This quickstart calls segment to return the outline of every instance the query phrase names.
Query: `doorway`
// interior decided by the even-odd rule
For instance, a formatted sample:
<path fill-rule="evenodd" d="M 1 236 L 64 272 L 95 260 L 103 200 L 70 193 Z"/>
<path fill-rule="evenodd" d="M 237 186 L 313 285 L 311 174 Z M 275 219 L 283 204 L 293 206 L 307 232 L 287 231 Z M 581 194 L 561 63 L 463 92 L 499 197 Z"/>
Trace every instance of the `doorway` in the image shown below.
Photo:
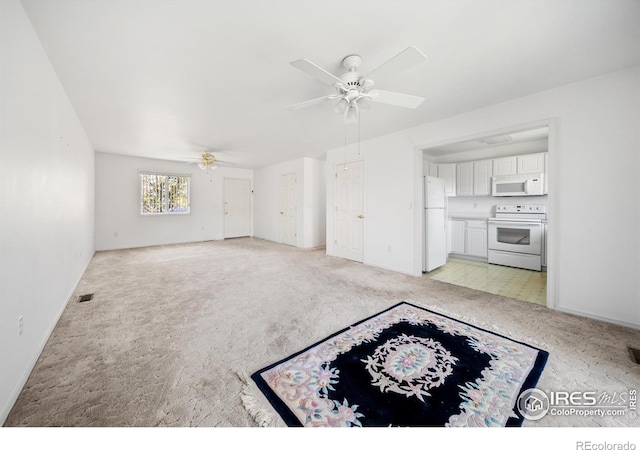
<path fill-rule="evenodd" d="M 550 308 L 555 308 L 555 266 L 554 262 L 553 217 L 555 193 L 554 168 L 557 126 L 555 120 L 547 119 L 484 133 L 423 148 L 423 172 L 445 178 L 457 189 L 448 196 L 448 257 L 446 265 L 425 276 L 446 282 L 544 305 Z M 526 270 L 508 265 L 487 264 L 487 219 L 495 217 L 497 206 L 503 210 L 505 206 L 512 205 L 541 206 L 546 215 L 542 220 L 543 240 L 541 250 L 542 271 Z M 493 196 L 491 176 L 510 175 L 500 173 L 505 163 L 515 163 L 514 167 L 510 169 L 518 174 L 544 173 L 544 195 L 510 197 L 506 196 Z M 455 167 L 455 172 L 449 173 L 438 169 Z"/>
<path fill-rule="evenodd" d="M 281 175 L 281 194 L 280 225 L 280 242 L 288 245 L 297 246 L 297 174 L 295 173 Z"/>
<path fill-rule="evenodd" d="M 335 165 L 335 210 L 334 255 L 359 262 L 363 262 L 363 251 L 364 213 L 363 209 L 364 201 L 364 161 L 358 161 Z"/>
<path fill-rule="evenodd" d="M 246 237 L 251 235 L 251 180 L 245 179 L 238 179 L 224 178 L 224 238 Z"/>

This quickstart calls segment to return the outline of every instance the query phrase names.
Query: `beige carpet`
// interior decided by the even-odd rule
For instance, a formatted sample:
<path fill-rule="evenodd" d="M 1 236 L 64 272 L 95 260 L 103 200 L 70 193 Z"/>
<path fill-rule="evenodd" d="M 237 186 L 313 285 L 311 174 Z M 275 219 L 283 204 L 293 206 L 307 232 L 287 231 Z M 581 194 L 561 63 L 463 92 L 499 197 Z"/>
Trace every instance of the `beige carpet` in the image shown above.
<path fill-rule="evenodd" d="M 72 299 L 54 331 L 5 425 L 38 427 L 61 426 L 126 426 L 239 427 L 256 426 L 259 421 L 276 424 L 272 412 L 264 408 L 262 416 L 248 414 L 241 394 L 252 394 L 252 386 L 245 387 L 238 374 L 250 373 L 306 347 L 347 326 L 403 300 L 490 328 L 507 336 L 542 347 L 551 353 L 538 387 L 547 390 L 626 392 L 639 387 L 640 369 L 630 358 L 627 345 L 640 346 L 640 331 L 551 311 L 541 306 L 431 280 L 426 277 L 412 277 L 324 255 L 324 251 L 308 251 L 255 239 L 248 238 L 231 240 L 96 253 L 75 294 L 96 293 L 93 300 L 84 304 Z M 640 422 L 629 417 L 553 417 L 548 415 L 538 422 L 525 421 L 525 426 L 637 426 Z M 263 407 L 258 396 L 252 399 Z"/>

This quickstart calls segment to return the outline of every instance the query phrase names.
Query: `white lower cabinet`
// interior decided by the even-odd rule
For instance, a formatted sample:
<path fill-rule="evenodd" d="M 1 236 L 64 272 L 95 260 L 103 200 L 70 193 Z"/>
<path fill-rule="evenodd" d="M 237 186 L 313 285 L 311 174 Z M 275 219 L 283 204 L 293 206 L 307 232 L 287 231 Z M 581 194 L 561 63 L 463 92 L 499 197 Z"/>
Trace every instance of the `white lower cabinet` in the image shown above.
<path fill-rule="evenodd" d="M 487 258 L 487 220 L 472 220 L 450 219 L 450 253 L 471 256 L 481 258 Z"/>
<path fill-rule="evenodd" d="M 473 220 L 469 220 L 466 224 L 466 236 L 467 240 L 466 251 L 467 255 L 487 258 L 488 254 L 487 249 L 487 221 Z"/>
<path fill-rule="evenodd" d="M 465 254 L 465 247 L 466 235 L 465 237 L 466 221 L 464 220 L 456 220 L 454 218 L 451 222 L 451 240 L 450 253 L 454 253 Z"/>

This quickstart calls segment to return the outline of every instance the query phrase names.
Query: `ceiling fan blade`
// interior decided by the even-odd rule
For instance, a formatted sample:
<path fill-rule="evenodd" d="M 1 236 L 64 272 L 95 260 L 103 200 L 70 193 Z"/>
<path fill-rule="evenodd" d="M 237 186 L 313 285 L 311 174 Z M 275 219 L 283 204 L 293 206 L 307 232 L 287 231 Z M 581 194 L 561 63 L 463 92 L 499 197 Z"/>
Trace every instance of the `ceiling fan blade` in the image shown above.
<path fill-rule="evenodd" d="M 340 97 L 336 95 L 329 95 L 327 96 L 321 97 L 309 100 L 295 104 L 287 106 L 286 108 L 292 110 L 300 109 L 318 104 L 333 99 Z"/>
<path fill-rule="evenodd" d="M 306 59 L 300 59 L 289 63 L 294 67 L 320 80 L 329 85 L 333 86 L 337 83 L 344 84 L 342 80 L 329 72 Z"/>
<path fill-rule="evenodd" d="M 396 75 L 414 66 L 426 61 L 426 56 L 418 49 L 412 46 L 406 49 L 386 62 L 374 69 L 362 78 L 372 78 L 376 80 L 388 78 L 387 77 Z"/>
<path fill-rule="evenodd" d="M 372 90 L 369 94 L 368 99 L 374 102 L 387 104 L 407 108 L 417 108 L 424 100 L 424 98 L 411 95 L 394 92 L 379 90 Z"/>

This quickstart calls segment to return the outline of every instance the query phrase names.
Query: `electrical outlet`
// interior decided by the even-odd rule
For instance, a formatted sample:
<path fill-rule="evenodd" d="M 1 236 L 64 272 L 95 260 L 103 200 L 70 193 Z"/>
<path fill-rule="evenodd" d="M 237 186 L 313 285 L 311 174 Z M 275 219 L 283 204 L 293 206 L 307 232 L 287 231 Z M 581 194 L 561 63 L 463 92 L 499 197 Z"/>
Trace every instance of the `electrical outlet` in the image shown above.
<path fill-rule="evenodd" d="M 23 317 L 22 315 L 18 317 L 18 331 L 20 337 L 23 333 Z"/>

